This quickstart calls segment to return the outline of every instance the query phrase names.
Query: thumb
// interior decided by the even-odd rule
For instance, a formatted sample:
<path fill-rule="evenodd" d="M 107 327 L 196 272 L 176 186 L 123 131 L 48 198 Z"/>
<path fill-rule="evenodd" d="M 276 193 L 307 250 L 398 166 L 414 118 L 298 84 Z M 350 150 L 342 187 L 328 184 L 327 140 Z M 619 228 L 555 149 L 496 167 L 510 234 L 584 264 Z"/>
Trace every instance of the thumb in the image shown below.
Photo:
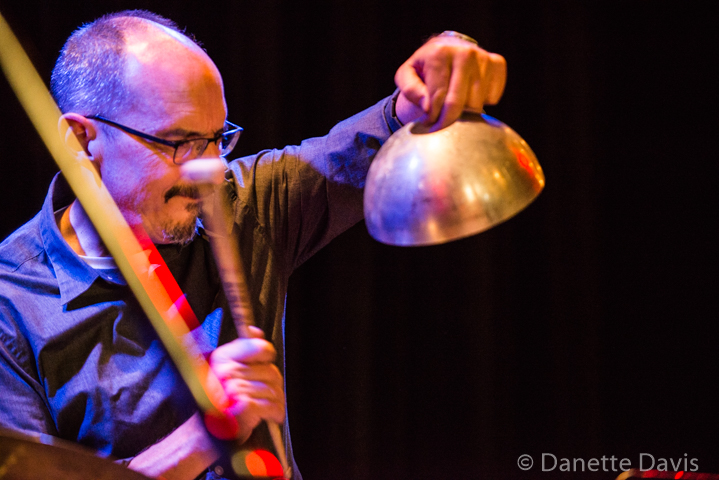
<path fill-rule="evenodd" d="M 264 339 L 265 337 L 264 331 L 258 327 L 254 326 L 248 326 L 247 330 L 250 336 L 249 338 L 257 338 Z"/>

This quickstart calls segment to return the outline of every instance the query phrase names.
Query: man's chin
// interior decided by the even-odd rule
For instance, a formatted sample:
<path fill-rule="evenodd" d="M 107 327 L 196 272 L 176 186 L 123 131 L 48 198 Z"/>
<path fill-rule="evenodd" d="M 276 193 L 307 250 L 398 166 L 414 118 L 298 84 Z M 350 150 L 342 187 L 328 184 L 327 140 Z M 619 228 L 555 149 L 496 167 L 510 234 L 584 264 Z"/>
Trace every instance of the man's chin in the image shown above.
<path fill-rule="evenodd" d="M 186 217 L 181 221 L 166 222 L 161 231 L 162 243 L 170 244 L 168 243 L 185 245 L 190 243 L 196 237 L 196 231 L 197 219 L 200 211 L 199 204 L 194 203 L 187 205 L 186 212 Z"/>
<path fill-rule="evenodd" d="M 180 206 L 179 202 L 174 205 L 169 205 L 167 209 L 163 212 L 162 218 L 156 217 L 154 219 L 148 218 L 143 219 L 146 230 L 155 244 L 178 244 L 185 245 L 191 242 L 196 236 L 196 231 L 197 219 L 201 211 L 201 203 L 196 201 L 190 201 L 185 204 Z M 176 200 L 172 198 L 171 203 Z"/>
<path fill-rule="evenodd" d="M 166 226 L 162 231 L 163 241 L 160 243 L 169 244 L 176 244 L 187 245 L 196 237 L 196 221 L 194 220 L 190 223 L 179 223 Z"/>

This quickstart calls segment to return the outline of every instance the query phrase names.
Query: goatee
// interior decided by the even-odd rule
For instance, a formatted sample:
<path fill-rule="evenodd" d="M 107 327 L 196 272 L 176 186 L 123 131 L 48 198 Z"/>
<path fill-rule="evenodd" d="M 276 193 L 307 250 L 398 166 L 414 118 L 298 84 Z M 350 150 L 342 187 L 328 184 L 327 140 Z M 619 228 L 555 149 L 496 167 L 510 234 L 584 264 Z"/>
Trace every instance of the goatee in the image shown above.
<path fill-rule="evenodd" d="M 187 245 L 195 238 L 196 234 L 197 217 L 199 216 L 201 209 L 201 205 L 198 203 L 193 203 L 188 205 L 187 206 L 187 211 L 192 214 L 185 222 L 179 222 L 166 225 L 163 230 L 164 243 L 170 243 L 174 244 Z"/>

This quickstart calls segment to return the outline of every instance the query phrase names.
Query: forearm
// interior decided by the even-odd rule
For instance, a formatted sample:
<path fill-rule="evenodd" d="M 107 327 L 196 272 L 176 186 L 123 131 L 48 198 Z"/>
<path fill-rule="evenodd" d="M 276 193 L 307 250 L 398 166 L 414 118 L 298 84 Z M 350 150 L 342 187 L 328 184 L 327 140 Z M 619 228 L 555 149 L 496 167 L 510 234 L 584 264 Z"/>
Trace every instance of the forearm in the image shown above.
<path fill-rule="evenodd" d="M 195 413 L 192 417 L 164 439 L 148 448 L 132 459 L 127 467 L 152 478 L 162 477 L 167 480 L 192 480 L 221 456 L 221 452 L 217 448 L 212 438 L 205 428 L 199 414 Z"/>

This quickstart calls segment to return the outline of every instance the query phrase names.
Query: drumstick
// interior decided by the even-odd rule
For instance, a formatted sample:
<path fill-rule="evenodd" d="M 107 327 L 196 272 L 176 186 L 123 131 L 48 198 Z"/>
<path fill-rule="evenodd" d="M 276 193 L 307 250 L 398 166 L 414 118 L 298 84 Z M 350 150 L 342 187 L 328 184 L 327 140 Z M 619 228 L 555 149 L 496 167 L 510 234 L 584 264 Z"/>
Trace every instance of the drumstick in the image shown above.
<path fill-rule="evenodd" d="M 203 211 L 202 219 L 209 238 L 221 281 L 239 338 L 250 338 L 248 326 L 254 325 L 254 320 L 248 287 L 246 282 L 239 252 L 239 244 L 237 236 L 232 228 L 234 224 L 230 210 L 230 201 L 224 178 L 225 164 L 221 159 L 196 159 L 183 164 L 182 169 L 183 176 L 202 187 L 203 195 L 202 207 Z M 275 421 L 265 420 L 286 478 L 291 478 L 291 469 L 288 463 L 279 426 Z"/>
<path fill-rule="evenodd" d="M 51 155 L 86 212 L 104 243 L 178 369 L 200 409 L 222 419 L 221 412 L 229 402 L 217 379 L 189 335 L 189 329 L 177 306 L 151 264 L 147 253 L 131 230 L 89 159 L 81 152 L 75 158 L 68 150 L 58 134 L 58 123 L 61 113 L 27 55 L 5 20 L 0 13 L 0 65 L 17 97 Z"/>
<path fill-rule="evenodd" d="M 149 256 L 141 242 L 151 248 L 155 248 L 140 228 L 143 238 L 138 239 L 128 225 L 89 159 L 80 151 L 77 158 L 70 154 L 60 138 L 57 129 L 61 113 L 27 55 L 1 14 L 0 17 L 0 64 L 17 97 L 63 175 L 85 210 L 105 245 L 109 250 L 122 274 L 177 368 L 199 408 L 205 415 L 205 423 L 213 420 L 213 434 L 229 440 L 231 431 L 236 434 L 238 425 L 234 417 L 225 413 L 230 403 L 219 381 L 190 335 L 186 320 L 162 279 L 157 274 L 158 269 L 149 263 Z"/>
<path fill-rule="evenodd" d="M 10 84 L 45 145 L 87 213 L 103 242 L 110 252 L 133 293 L 153 326 L 206 419 L 212 419 L 218 433 L 231 431 L 237 427 L 235 419 L 225 414 L 229 401 L 218 380 L 188 334 L 189 328 L 155 269 L 149 262 L 147 254 L 125 220 L 88 158 L 81 152 L 77 159 L 70 154 L 60 139 L 56 128 L 61 114 L 27 55 L 2 15 L 0 13 L 0 64 Z M 268 422 L 269 430 L 285 471 L 290 474 L 278 425 Z M 247 334 L 245 327 L 237 332 Z"/>

